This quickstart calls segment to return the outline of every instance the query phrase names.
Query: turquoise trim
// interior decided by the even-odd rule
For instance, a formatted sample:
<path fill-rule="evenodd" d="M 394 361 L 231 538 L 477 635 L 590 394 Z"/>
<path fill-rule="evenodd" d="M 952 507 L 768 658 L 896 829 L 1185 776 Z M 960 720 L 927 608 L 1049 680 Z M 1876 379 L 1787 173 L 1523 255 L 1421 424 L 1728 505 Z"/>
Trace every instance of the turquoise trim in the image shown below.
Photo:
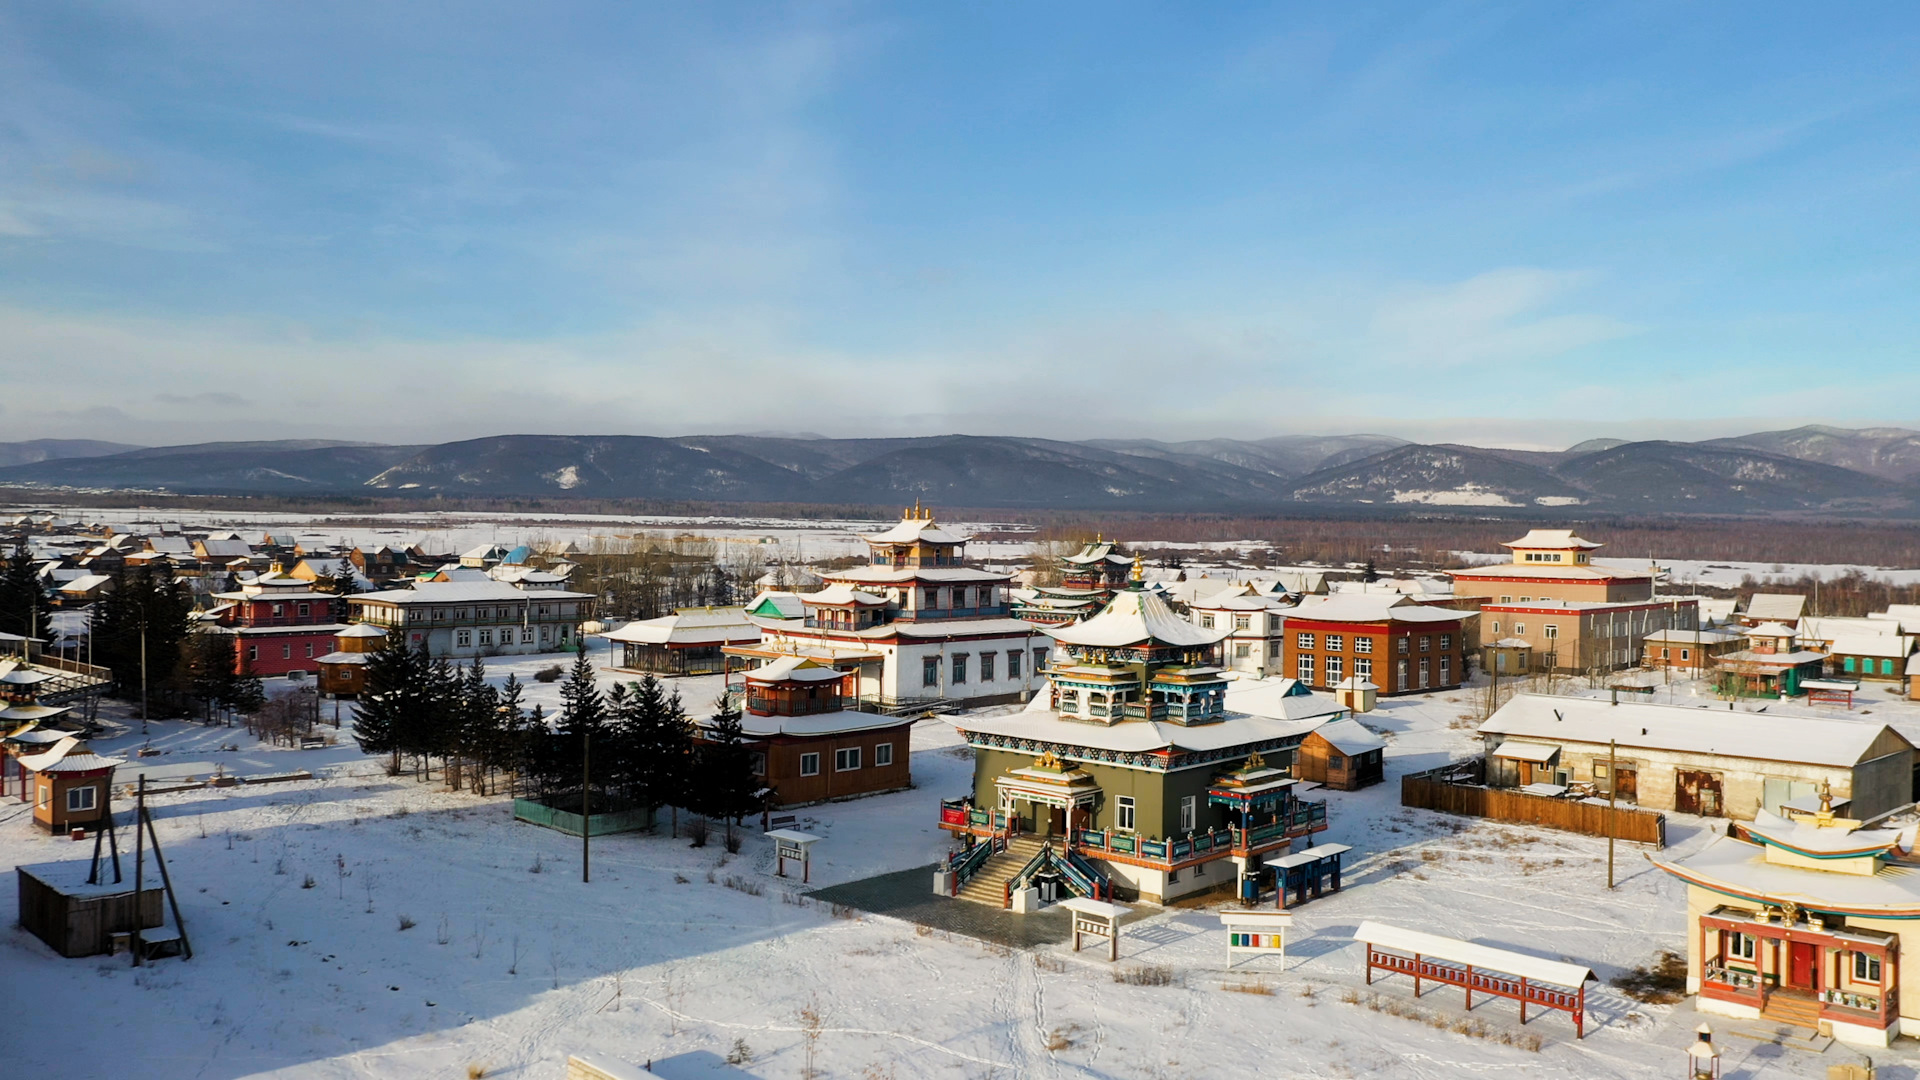
<path fill-rule="evenodd" d="M 1815 907 L 1799 903 L 1799 910 L 1819 914 L 1848 916 L 1906 921 L 1920 919 L 1920 912 L 1901 914 L 1828 907 Z M 1688 884 L 1721 895 L 1773 906 L 1781 906 L 1779 902 L 1760 894 L 1741 892 L 1704 883 L 1672 870 L 1667 871 Z"/>
<path fill-rule="evenodd" d="M 1755 839 L 1766 845 L 1776 847 L 1807 858 L 1819 860 L 1880 857 L 1891 847 L 1863 848 L 1855 851 L 1838 853 L 1818 853 L 1804 850 L 1756 831 L 1749 833 Z"/>

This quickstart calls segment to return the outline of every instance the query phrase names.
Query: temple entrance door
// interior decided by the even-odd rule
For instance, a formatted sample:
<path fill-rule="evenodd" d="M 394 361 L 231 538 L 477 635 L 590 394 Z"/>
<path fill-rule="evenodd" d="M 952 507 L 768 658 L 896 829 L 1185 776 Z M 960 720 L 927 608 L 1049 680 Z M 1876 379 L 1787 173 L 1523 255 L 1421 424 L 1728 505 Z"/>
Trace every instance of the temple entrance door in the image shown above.
<path fill-rule="evenodd" d="M 1066 811 L 1063 807 L 1050 807 L 1049 811 L 1048 836 L 1064 836 L 1067 830 Z"/>
<path fill-rule="evenodd" d="M 1789 948 L 1787 979 L 1789 987 L 1811 991 L 1817 989 L 1815 982 L 1818 952 L 1816 944 L 1794 941 L 1787 944 Z"/>

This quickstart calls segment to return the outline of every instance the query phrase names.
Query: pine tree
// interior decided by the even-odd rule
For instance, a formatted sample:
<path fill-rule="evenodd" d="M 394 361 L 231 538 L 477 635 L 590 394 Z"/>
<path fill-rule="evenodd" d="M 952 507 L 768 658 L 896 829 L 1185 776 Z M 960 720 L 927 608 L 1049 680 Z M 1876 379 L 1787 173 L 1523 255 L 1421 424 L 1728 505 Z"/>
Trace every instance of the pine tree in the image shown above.
<path fill-rule="evenodd" d="M 356 742 L 365 754 L 390 754 L 389 772 L 398 775 L 403 748 L 401 733 L 405 726 L 404 715 L 411 705 L 412 683 L 416 661 L 414 652 L 406 647 L 398 635 L 393 635 L 386 646 L 368 654 L 365 675 L 365 689 L 355 703 L 353 733 Z"/>
<path fill-rule="evenodd" d="M 204 709 L 204 718 L 211 723 L 215 708 L 226 708 L 235 696 L 239 677 L 235 670 L 235 638 L 221 633 L 200 633 L 192 637 L 187 652 L 188 683 L 186 692 Z"/>
<path fill-rule="evenodd" d="M 659 808 L 689 806 L 694 788 L 693 730 L 677 690 L 657 705 L 641 704 L 647 718 L 641 725 L 643 739 L 634 750 L 641 769 L 636 785 L 643 794 L 644 805 L 656 813 Z M 664 688 L 658 679 L 649 674 L 640 681 L 642 703 L 660 700 Z"/>
<path fill-rule="evenodd" d="M 51 607 L 47 591 L 35 571 L 31 551 L 22 537 L 16 543 L 0 572 L 0 632 L 43 638 L 48 636 Z"/>
<path fill-rule="evenodd" d="M 588 740 L 596 747 L 606 748 L 608 730 L 606 701 L 597 686 L 594 665 L 583 647 L 577 650 L 574 663 L 560 691 L 563 703 L 558 735 L 554 748 L 557 755 L 553 767 L 557 777 L 566 775 L 568 768 L 578 777 Z M 590 813 L 590 793 L 582 791 L 582 814 Z"/>
<path fill-rule="evenodd" d="M 1375 560 L 1369 556 L 1364 566 L 1362 573 L 1362 581 L 1367 583 L 1376 582 L 1379 578 Z"/>
<path fill-rule="evenodd" d="M 522 703 L 525 688 L 511 672 L 497 693 L 495 709 L 497 719 L 492 729 L 492 745 L 489 757 L 495 766 L 509 773 L 512 778 L 512 793 L 518 795 L 527 778 L 527 749 L 529 730 Z"/>
<path fill-rule="evenodd" d="M 761 809 L 760 783 L 753 770 L 751 755 L 742 730 L 742 713 L 724 693 L 716 702 L 717 710 L 705 727 L 697 758 L 697 788 L 693 798 L 701 813 L 726 820 L 730 839 L 734 827 L 740 819 Z"/>

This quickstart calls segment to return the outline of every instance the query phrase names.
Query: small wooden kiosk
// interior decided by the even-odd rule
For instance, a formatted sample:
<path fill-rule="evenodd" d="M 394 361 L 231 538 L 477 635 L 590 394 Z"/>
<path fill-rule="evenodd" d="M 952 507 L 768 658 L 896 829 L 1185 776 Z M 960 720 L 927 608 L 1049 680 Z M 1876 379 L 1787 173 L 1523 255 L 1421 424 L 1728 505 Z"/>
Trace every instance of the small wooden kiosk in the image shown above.
<path fill-rule="evenodd" d="M 43 752 L 18 758 L 18 763 L 29 775 L 32 792 L 34 821 L 54 833 L 76 828 L 95 828 L 110 819 L 112 769 L 125 763 L 122 759 L 106 758 L 93 752 L 82 739 L 68 736 Z"/>
<path fill-rule="evenodd" d="M 116 939 L 126 940 L 137 924 L 142 931 L 163 926 L 163 886 L 156 869 L 149 866 L 136 896 L 135 875 L 130 867 L 117 872 L 115 865 L 88 859 L 17 866 L 19 923 L 62 956 L 71 958 L 105 954 L 113 951 Z"/>
<path fill-rule="evenodd" d="M 386 647 L 386 631 L 365 622 L 351 625 L 334 635 L 335 649 L 317 659 L 319 689 L 324 694 L 339 697 L 357 697 L 365 688 L 365 671 L 369 654 Z"/>

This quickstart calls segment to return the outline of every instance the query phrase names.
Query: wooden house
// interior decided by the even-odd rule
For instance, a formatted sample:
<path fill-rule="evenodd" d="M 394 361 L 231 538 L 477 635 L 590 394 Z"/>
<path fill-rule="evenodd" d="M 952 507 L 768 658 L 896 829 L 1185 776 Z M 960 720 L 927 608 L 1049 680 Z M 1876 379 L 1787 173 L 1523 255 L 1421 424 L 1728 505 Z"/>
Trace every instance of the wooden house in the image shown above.
<path fill-rule="evenodd" d="M 790 807 L 899 790 L 911 787 L 910 735 L 914 719 L 843 710 L 846 686 L 855 676 L 797 656 L 777 659 L 747 672 L 742 728 L 754 756 L 755 770 L 780 806 Z"/>
<path fill-rule="evenodd" d="M 28 772 L 32 793 L 34 821 L 55 834 L 75 828 L 93 828 L 110 818 L 111 785 L 113 769 L 125 761 L 96 755 L 80 738 L 66 737 L 41 753 L 20 757 L 16 763 Z"/>
<path fill-rule="evenodd" d="M 1294 773 L 1300 779 L 1317 782 L 1335 790 L 1355 790 L 1384 780 L 1384 740 L 1354 719 L 1344 718 L 1324 725 L 1309 733 L 1301 743 L 1295 760 Z"/>
<path fill-rule="evenodd" d="M 356 697 L 365 690 L 365 670 L 369 654 L 385 647 L 387 634 L 379 627 L 363 623 L 350 625 L 333 635 L 334 650 L 317 658 L 319 689 L 321 693 L 339 697 Z"/>

